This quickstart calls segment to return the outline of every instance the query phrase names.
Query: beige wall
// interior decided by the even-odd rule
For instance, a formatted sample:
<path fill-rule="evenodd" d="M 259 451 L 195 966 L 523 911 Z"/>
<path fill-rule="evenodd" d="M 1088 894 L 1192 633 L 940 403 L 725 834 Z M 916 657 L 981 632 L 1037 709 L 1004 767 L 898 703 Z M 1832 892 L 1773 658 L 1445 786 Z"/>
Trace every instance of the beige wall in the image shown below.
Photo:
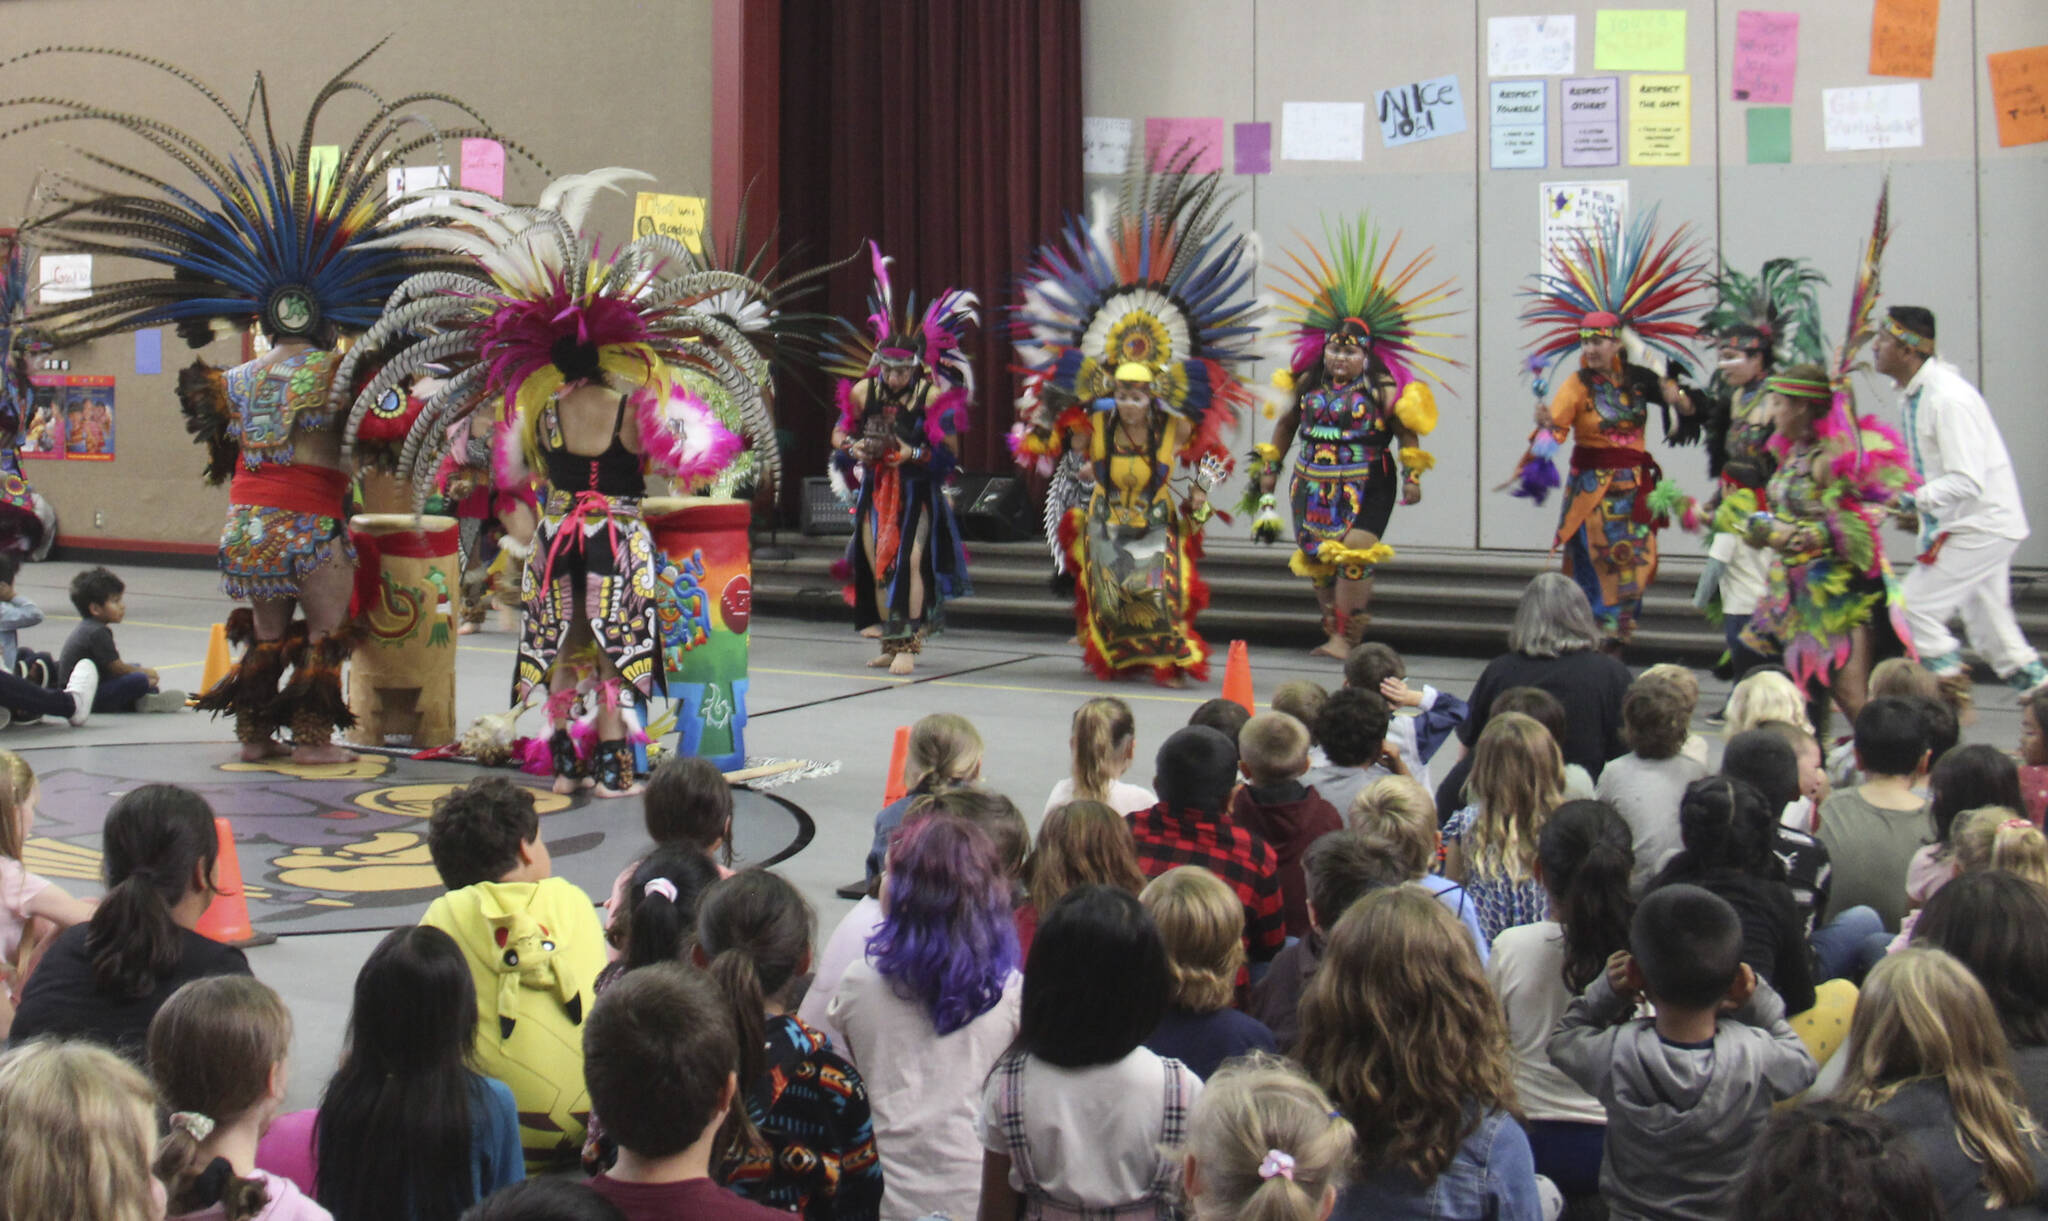
<path fill-rule="evenodd" d="M 1868 75 L 1871 4 L 1842 0 L 1083 0 L 1084 114 L 1134 119 L 1140 140 L 1146 116 L 1218 117 L 1229 123 L 1258 120 L 1273 124 L 1275 173 L 1226 180 L 1244 191 L 1233 215 L 1260 235 L 1268 264 L 1329 218 L 1369 210 L 1409 248 L 1435 247 L 1437 273 L 1457 276 L 1465 309 L 1446 351 L 1465 365 L 1450 373 L 1424 511 L 1396 512 L 1390 543 L 1517 550 L 1544 548 L 1556 521 L 1555 501 L 1541 509 L 1493 490 L 1509 474 L 1529 432 L 1530 392 L 1521 371 L 1520 288 L 1536 266 L 1538 185 L 1546 181 L 1628 179 L 1633 209 L 1658 204 L 1664 223 L 1689 222 L 1708 247 L 1749 271 L 1776 254 L 1811 258 L 1834 282 L 1821 295 L 1824 321 L 1838 339 L 1858 253 L 1882 177 L 1891 170 L 1894 240 L 1885 265 L 1885 300 L 1928 305 L 1939 315 L 1943 353 L 1982 385 L 2022 473 L 2048 468 L 2048 418 L 2038 408 L 2048 376 L 2048 347 L 2036 339 L 2048 249 L 2037 237 L 2048 188 L 2048 144 L 1999 148 L 1984 54 L 2048 43 L 2048 4 L 2038 0 L 1959 0 L 1941 5 L 1933 79 L 1919 81 L 1926 146 L 1885 153 L 1824 151 L 1820 113 L 1823 88 L 1904 82 Z M 1618 75 L 1593 70 L 1595 13 L 1602 8 L 1686 9 L 1693 106 L 1691 166 L 1570 169 L 1560 166 L 1559 87 L 1550 84 L 1547 169 L 1490 170 L 1485 33 L 1490 16 L 1574 14 L 1578 25 L 1575 76 Z M 1280 162 L 1281 107 L 1288 101 L 1373 101 L 1377 90 L 1455 72 L 1466 107 L 1467 132 L 1387 149 L 1369 113 L 1362 163 Z M 1800 19 L 1791 165 L 1747 164 L 1745 104 L 1729 99 L 1737 11 L 1746 8 L 1796 12 Z M 1665 469 L 1698 495 L 1708 492 L 1703 456 L 1660 449 Z M 2020 553 L 2023 564 L 2048 566 L 2048 496 L 2034 495 L 2035 536 Z M 1866 377 L 1859 402 L 1896 423 L 1895 392 Z M 1662 536 L 1669 552 L 1696 552 L 1698 541 L 1675 530 Z"/>
<path fill-rule="evenodd" d="M 257 69 L 265 74 L 282 140 L 295 144 L 309 98 L 331 75 L 389 31 L 394 36 L 356 75 L 387 97 L 426 89 L 460 97 L 558 174 L 611 165 L 629 165 L 657 176 L 656 191 L 709 196 L 711 186 L 712 0 L 495 0 L 490 4 L 427 0 L 320 0 L 290 6 L 255 0 L 11 0 L 4 5 L 7 52 L 50 44 L 86 44 L 141 51 L 188 69 L 240 109 Z M 202 455 L 183 432 L 174 395 L 175 371 L 195 355 L 166 331 L 163 375 L 136 376 L 133 336 L 112 337 L 70 351 L 71 372 L 113 374 L 117 379 L 118 458 L 111 463 L 57 461 L 27 463 L 30 480 L 56 503 L 66 541 L 87 544 L 95 537 L 205 545 L 217 539 L 226 491 L 202 485 Z M 150 70 L 100 57 L 61 55 L 0 70 L 0 98 L 42 93 L 147 114 L 184 129 L 224 153 L 233 138 L 224 121 L 190 89 Z M 15 224 L 39 169 L 84 167 L 65 142 L 156 171 L 165 161 L 141 141 L 107 124 L 71 123 L 0 141 L 0 224 Z M 331 103 L 318 135 L 323 143 L 350 138 L 369 112 L 360 104 Z M 632 201 L 612 198 L 593 211 L 594 224 L 613 241 L 626 234 Z M 515 159 L 508 169 L 507 196 L 532 199 L 546 179 Z M 202 353 L 212 363 L 233 364 L 240 345 L 221 341 Z M 16 106 L 0 113 L 10 127 L 37 112 Z M 95 278 L 105 283 L 120 270 L 99 259 Z"/>

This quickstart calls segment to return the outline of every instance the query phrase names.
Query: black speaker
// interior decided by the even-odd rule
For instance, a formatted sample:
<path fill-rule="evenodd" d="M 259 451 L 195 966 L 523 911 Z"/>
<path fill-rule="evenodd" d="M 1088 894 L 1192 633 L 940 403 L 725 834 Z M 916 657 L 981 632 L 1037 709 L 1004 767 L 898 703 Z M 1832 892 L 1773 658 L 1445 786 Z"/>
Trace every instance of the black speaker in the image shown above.
<path fill-rule="evenodd" d="M 955 506 L 963 536 L 969 540 L 983 542 L 1007 542 L 1028 541 L 1038 536 L 1039 526 L 1028 494 L 1022 480 L 1014 475 L 962 472 L 955 483 Z"/>

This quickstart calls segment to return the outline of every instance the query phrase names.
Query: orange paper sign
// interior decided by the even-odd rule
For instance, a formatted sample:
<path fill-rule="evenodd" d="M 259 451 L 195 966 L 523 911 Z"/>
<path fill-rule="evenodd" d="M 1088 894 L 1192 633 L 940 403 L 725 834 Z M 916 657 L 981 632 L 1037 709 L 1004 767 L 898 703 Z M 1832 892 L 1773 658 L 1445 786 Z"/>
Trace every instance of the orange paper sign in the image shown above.
<path fill-rule="evenodd" d="M 1872 75 L 1925 78 L 1933 77 L 1936 36 L 1939 13 L 1939 0 L 1875 0 L 1873 7 L 1869 71 Z"/>
<path fill-rule="evenodd" d="M 2048 44 L 1986 55 L 2000 146 L 2007 147 L 2048 141 Z"/>

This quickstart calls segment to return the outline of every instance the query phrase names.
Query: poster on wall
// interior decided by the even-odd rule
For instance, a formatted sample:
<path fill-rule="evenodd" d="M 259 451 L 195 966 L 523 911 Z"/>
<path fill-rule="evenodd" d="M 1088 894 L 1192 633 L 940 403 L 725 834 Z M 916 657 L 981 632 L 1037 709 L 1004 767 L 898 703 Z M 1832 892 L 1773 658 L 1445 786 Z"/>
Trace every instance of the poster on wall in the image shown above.
<path fill-rule="evenodd" d="M 1455 73 L 1428 80 L 1381 90 L 1377 93 L 1377 113 L 1382 132 L 1383 146 L 1391 147 L 1466 131 L 1466 121 L 1462 99 Z"/>
<path fill-rule="evenodd" d="M 1576 19 L 1574 15 L 1546 15 L 1540 16 L 1492 17 L 1488 19 L 1488 75 L 1495 76 L 1565 75 L 1575 70 L 1575 47 Z"/>
<path fill-rule="evenodd" d="M 39 375 L 31 375 L 32 393 L 31 406 L 22 437 L 19 454 L 23 459 L 58 460 L 65 456 L 61 403 L 65 378 L 61 375 Z"/>
<path fill-rule="evenodd" d="M 1082 131 L 1083 174 L 1096 175 L 1125 173 L 1133 137 L 1133 122 L 1127 118 L 1096 116 L 1084 116 Z"/>
<path fill-rule="evenodd" d="M 61 406 L 64 423 L 64 456 L 72 460 L 111 461 L 115 456 L 115 378 L 110 375 L 71 375 L 66 377 Z"/>
<path fill-rule="evenodd" d="M 39 260 L 39 299 L 42 304 L 53 304 L 83 299 L 91 294 L 93 256 L 89 254 L 68 253 L 43 255 Z"/>
<path fill-rule="evenodd" d="M 1283 102 L 1281 141 L 1282 159 L 1298 161 L 1363 161 L 1366 104 L 1362 102 L 1290 102 Z"/>
<path fill-rule="evenodd" d="M 1221 171 L 1224 121 L 1220 118 L 1148 117 L 1145 129 L 1148 169 L 1158 171 L 1175 159 L 1181 159 L 1195 174 Z"/>
<path fill-rule="evenodd" d="M 1629 183 L 1625 180 L 1606 181 L 1552 182 L 1541 184 L 1539 264 L 1546 271 L 1550 270 L 1554 251 L 1570 250 L 1578 235 L 1592 235 L 1599 226 L 1610 221 L 1619 224 L 1626 221 Z"/>
<path fill-rule="evenodd" d="M 394 200 L 404 195 L 450 186 L 452 182 L 450 167 L 444 164 L 426 166 L 387 167 L 387 200 Z M 446 206 L 449 198 L 444 195 L 435 195 L 416 200 L 397 209 L 389 219 L 401 222 L 432 207 Z"/>
<path fill-rule="evenodd" d="M 636 193 L 633 231 L 636 237 L 662 235 L 678 241 L 694 254 L 703 253 L 701 244 L 706 217 L 706 200 L 702 197 L 646 192 Z"/>
<path fill-rule="evenodd" d="M 1684 166 L 1690 163 L 1691 126 L 1690 121 L 1690 76 L 1686 74 L 1633 75 L 1629 79 L 1629 163 L 1633 166 Z"/>
<path fill-rule="evenodd" d="M 1781 105 L 1791 103 L 1796 73 L 1798 38 L 1798 13 L 1742 10 L 1737 13 L 1735 54 L 1731 78 L 1731 97 L 1734 101 Z"/>
<path fill-rule="evenodd" d="M 1491 169 L 1545 168 L 1547 162 L 1547 131 L 1546 124 L 1547 82 L 1540 80 L 1489 81 Z"/>
<path fill-rule="evenodd" d="M 1923 146 L 1924 138 L 1919 84 L 1851 87 L 1822 90 L 1825 148 L 1829 151 L 1873 151 Z"/>
<path fill-rule="evenodd" d="M 1561 165 L 1571 168 L 1619 166 L 1621 152 L 1620 93 L 1618 76 L 1617 77 L 1568 78 L 1561 83 Z"/>
<path fill-rule="evenodd" d="M 1986 55 L 2000 146 L 2009 147 L 2048 141 L 2048 44 L 1992 54 Z"/>

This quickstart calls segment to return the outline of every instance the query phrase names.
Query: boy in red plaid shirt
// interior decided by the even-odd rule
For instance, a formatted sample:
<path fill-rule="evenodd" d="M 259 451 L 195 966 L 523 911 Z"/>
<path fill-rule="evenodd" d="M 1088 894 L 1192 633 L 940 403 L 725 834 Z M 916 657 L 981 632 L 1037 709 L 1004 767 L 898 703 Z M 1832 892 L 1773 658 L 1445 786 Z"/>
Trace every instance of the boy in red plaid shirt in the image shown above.
<path fill-rule="evenodd" d="M 1154 788 L 1161 799 L 1158 805 L 1129 816 L 1141 870 L 1152 879 L 1179 865 L 1199 865 L 1213 872 L 1233 889 L 1245 908 L 1247 961 L 1267 963 L 1283 948 L 1285 937 L 1282 898 L 1274 850 L 1250 832 L 1228 820 L 1225 813 L 1237 776 L 1237 747 L 1226 735 L 1208 727 L 1190 726 L 1173 733 L 1160 747 L 1155 760 Z"/>

